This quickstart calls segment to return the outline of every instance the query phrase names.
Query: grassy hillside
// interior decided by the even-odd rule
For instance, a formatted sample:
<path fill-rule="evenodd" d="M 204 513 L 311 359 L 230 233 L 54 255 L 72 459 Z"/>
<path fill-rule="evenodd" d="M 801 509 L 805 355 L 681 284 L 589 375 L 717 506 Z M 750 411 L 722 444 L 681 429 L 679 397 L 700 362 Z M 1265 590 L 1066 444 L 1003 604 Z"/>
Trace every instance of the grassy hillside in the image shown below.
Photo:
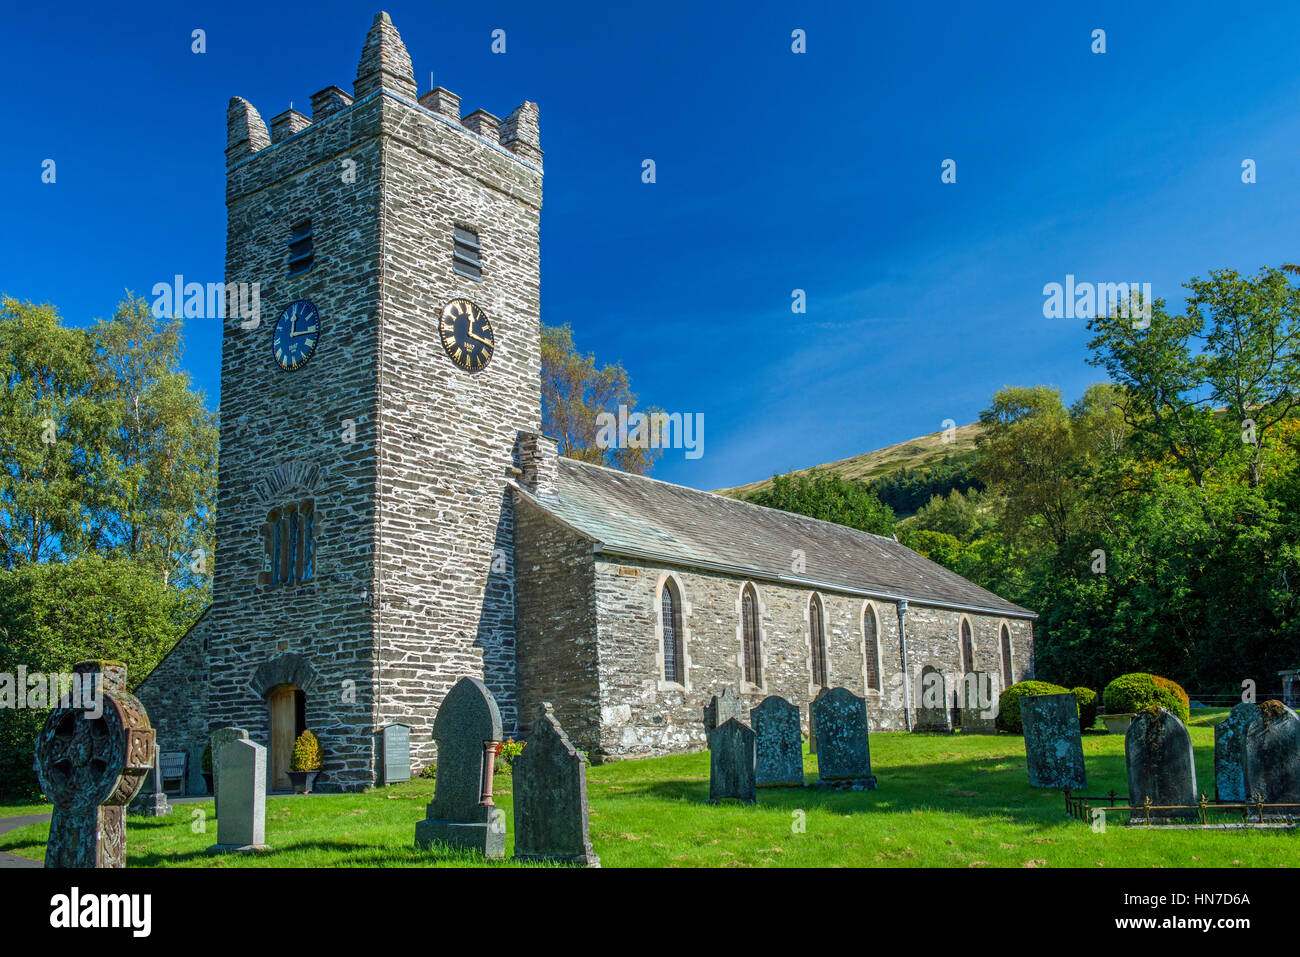
<path fill-rule="evenodd" d="M 790 474 L 803 474 L 815 467 L 838 473 L 849 480 L 868 481 L 907 468 L 917 468 L 940 463 L 947 455 L 959 459 L 971 457 L 974 453 L 976 440 L 983 428 L 978 422 L 955 429 L 955 441 L 944 443 L 943 432 L 936 432 L 881 449 L 823 465 L 797 470 Z M 739 498 L 768 488 L 771 484 L 771 476 L 758 481 L 728 489 L 720 489 L 717 493 Z"/>

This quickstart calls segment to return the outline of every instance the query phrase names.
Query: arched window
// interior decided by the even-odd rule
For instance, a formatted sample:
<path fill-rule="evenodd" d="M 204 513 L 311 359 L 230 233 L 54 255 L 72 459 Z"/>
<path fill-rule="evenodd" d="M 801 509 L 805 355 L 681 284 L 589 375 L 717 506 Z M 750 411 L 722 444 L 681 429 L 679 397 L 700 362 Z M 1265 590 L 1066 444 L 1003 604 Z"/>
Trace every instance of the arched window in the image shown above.
<path fill-rule="evenodd" d="M 809 613 L 812 677 L 812 682 L 815 687 L 824 687 L 828 684 L 827 661 L 824 631 L 823 610 L 819 596 L 815 593 L 810 597 Z"/>
<path fill-rule="evenodd" d="M 684 659 L 682 641 L 681 599 L 671 579 L 664 583 L 661 595 L 661 602 L 664 680 L 684 684 Z"/>
<path fill-rule="evenodd" d="M 760 636 L 758 601 L 756 593 L 752 585 L 747 585 L 743 588 L 741 614 L 744 673 L 744 680 L 755 687 L 762 684 L 761 669 Z"/>
<path fill-rule="evenodd" d="M 874 607 L 869 603 L 864 608 L 863 622 L 864 644 L 866 659 L 867 675 L 867 690 L 882 691 L 881 685 L 877 620 Z"/>
<path fill-rule="evenodd" d="M 969 619 L 964 616 L 961 621 L 961 662 L 963 674 L 967 674 L 975 670 L 975 665 L 972 630 Z"/>
<path fill-rule="evenodd" d="M 1009 627 L 1004 623 L 1000 630 L 1000 639 L 1002 666 L 1002 673 L 1004 688 L 1009 687 L 1014 683 L 1011 642 Z"/>
<path fill-rule="evenodd" d="M 263 559 L 258 578 L 260 584 L 278 585 L 309 582 L 314 577 L 314 536 L 316 524 L 313 501 L 307 500 L 300 503 L 293 503 L 271 511 L 262 530 L 263 544 Z"/>

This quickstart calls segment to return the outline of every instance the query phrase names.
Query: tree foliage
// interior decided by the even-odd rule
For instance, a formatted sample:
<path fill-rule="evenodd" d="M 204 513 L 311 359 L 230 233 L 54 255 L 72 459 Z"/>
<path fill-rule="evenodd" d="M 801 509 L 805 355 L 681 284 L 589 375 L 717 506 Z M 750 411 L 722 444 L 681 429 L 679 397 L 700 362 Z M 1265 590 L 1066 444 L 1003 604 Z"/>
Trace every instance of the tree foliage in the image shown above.
<path fill-rule="evenodd" d="M 815 468 L 809 473 L 774 476 L 770 487 L 746 497 L 754 504 L 796 513 L 881 535 L 891 535 L 894 527 L 893 511 L 881 502 L 872 488 L 864 484 L 848 480 L 836 473 Z"/>

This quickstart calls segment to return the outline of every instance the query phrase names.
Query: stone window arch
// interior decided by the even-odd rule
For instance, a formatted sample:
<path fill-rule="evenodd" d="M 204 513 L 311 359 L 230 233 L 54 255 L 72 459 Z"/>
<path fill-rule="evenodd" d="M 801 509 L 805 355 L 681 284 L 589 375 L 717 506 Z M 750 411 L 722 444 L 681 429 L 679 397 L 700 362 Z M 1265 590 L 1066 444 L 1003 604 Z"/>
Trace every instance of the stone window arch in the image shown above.
<path fill-rule="evenodd" d="M 1002 678 L 1004 688 L 1009 687 L 1014 683 L 1014 676 L 1013 655 L 1009 625 L 1005 620 L 1000 623 L 999 630 Z"/>
<path fill-rule="evenodd" d="M 975 646 L 973 636 L 973 628 L 970 618 L 966 615 L 962 615 L 959 628 L 960 640 L 961 674 L 969 674 L 975 670 Z"/>
<path fill-rule="evenodd" d="M 683 593 L 680 585 L 673 576 L 667 575 L 661 581 L 658 588 L 657 613 L 657 624 L 659 652 L 658 657 L 661 677 L 665 683 L 685 687 L 687 672 L 685 619 Z"/>
<path fill-rule="evenodd" d="M 740 601 L 740 624 L 742 667 L 742 675 L 744 683 L 753 688 L 761 688 L 763 684 L 763 669 L 761 607 L 757 591 L 752 583 L 747 583 L 742 587 Z"/>
<path fill-rule="evenodd" d="M 308 498 L 272 508 L 262 529 L 263 559 L 258 578 L 259 584 L 274 586 L 305 583 L 314 579 L 315 553 L 316 514 L 314 499 Z"/>
<path fill-rule="evenodd" d="M 873 602 L 868 601 L 863 604 L 863 645 L 865 664 L 865 689 L 869 692 L 881 693 L 882 685 L 879 636 L 880 632 L 878 614 Z"/>
<path fill-rule="evenodd" d="M 810 596 L 808 608 L 811 682 L 813 689 L 827 688 L 828 680 L 827 648 L 825 638 L 824 606 L 819 595 L 815 591 Z"/>

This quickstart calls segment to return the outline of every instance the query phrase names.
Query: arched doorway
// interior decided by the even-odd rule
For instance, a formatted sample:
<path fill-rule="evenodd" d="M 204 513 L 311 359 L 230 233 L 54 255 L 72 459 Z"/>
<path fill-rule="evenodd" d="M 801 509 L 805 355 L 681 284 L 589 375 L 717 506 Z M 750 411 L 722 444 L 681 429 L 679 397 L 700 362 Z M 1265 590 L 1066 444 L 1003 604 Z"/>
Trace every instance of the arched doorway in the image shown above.
<path fill-rule="evenodd" d="M 281 684 L 271 689 L 266 696 L 270 712 L 270 746 L 268 775 L 270 790 L 290 790 L 292 786 L 288 775 L 294 744 L 297 738 L 306 728 L 305 714 L 306 694 L 301 688 L 290 684 Z"/>

